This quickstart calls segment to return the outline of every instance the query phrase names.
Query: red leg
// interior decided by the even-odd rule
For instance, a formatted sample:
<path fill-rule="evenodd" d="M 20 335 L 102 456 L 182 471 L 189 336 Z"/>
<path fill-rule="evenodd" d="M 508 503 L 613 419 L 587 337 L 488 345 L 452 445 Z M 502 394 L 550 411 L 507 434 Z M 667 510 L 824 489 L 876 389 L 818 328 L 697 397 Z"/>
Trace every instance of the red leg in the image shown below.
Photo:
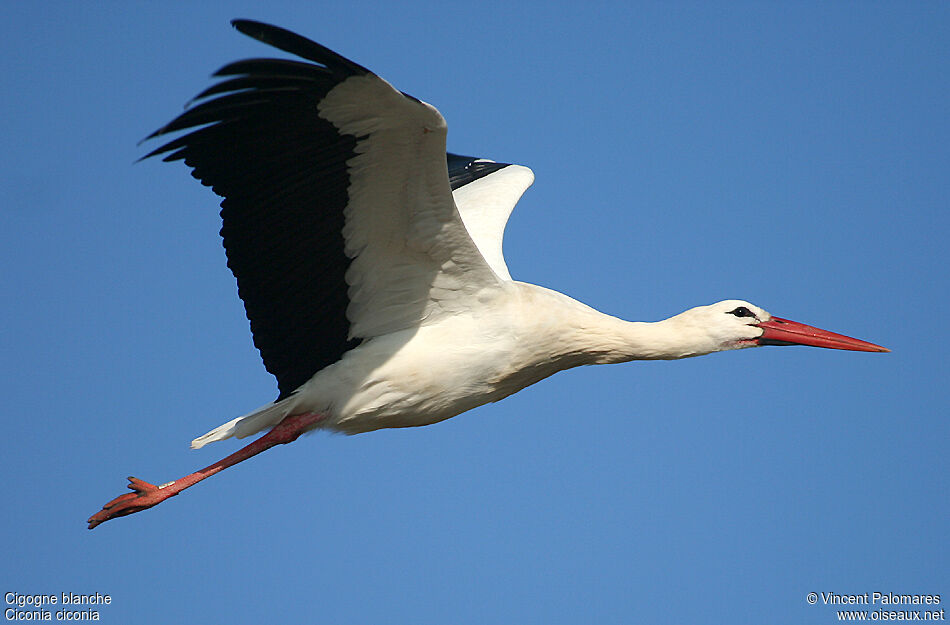
<path fill-rule="evenodd" d="M 133 492 L 122 495 L 105 504 L 103 509 L 88 519 L 88 528 L 92 529 L 109 519 L 129 515 L 154 506 L 168 498 L 176 495 L 183 490 L 210 476 L 279 444 L 284 444 L 294 441 L 304 432 L 323 419 L 324 415 L 313 413 L 305 413 L 286 417 L 266 434 L 238 451 L 211 465 L 177 480 L 156 486 L 133 477 L 128 478 L 130 482 L 128 486 Z"/>

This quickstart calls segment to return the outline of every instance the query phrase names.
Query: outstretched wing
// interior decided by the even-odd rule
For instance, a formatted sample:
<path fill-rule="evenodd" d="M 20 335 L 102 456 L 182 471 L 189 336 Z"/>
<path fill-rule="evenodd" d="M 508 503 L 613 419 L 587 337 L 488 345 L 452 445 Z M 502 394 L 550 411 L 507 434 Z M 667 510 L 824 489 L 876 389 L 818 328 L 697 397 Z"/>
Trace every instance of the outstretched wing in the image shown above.
<path fill-rule="evenodd" d="M 164 161 L 184 160 L 196 178 L 222 197 L 222 241 L 266 369 L 277 378 L 281 398 L 290 394 L 322 368 L 336 361 L 359 340 L 422 324 L 465 306 L 465 300 L 484 289 L 497 287 L 499 279 L 468 234 L 452 199 L 445 154 L 446 122 L 435 108 L 397 90 L 375 74 L 318 44 L 286 30 L 253 21 L 235 20 L 232 25 L 245 34 L 312 62 L 259 58 L 231 63 L 215 73 L 228 78 L 197 95 L 198 103 L 150 137 L 192 129 L 146 156 L 165 154 Z"/>

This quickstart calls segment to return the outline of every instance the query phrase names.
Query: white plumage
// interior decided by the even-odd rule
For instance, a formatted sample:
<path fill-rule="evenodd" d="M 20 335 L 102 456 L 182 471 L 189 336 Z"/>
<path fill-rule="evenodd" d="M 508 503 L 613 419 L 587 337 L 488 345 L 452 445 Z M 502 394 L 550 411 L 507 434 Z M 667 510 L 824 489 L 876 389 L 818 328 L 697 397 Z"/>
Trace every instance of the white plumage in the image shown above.
<path fill-rule="evenodd" d="M 529 168 L 517 165 L 510 165 L 486 177 L 456 189 L 453 193 L 453 197 L 467 231 L 476 244 L 483 258 L 501 279 L 512 280 L 503 255 L 503 234 L 508 219 L 515 205 L 522 195 L 534 181 L 534 174 Z M 492 162 L 486 160 L 480 162 Z"/>
<path fill-rule="evenodd" d="M 224 468 L 311 429 L 324 428 L 350 433 L 430 424 L 509 395 L 556 372 L 576 366 L 642 359 L 675 359 L 766 344 L 800 344 L 865 351 L 887 351 L 879 346 L 780 319 L 745 301 L 729 300 L 692 309 L 658 323 L 629 322 L 604 314 L 555 291 L 512 280 L 502 254 L 503 229 L 515 204 L 535 179 L 529 168 L 446 153 L 446 122 L 434 107 L 397 90 L 375 74 L 311 41 L 274 26 L 242 20 L 233 23 L 242 32 L 314 63 L 257 58 L 230 64 L 217 74 L 231 77 L 197 96 L 201 102 L 152 135 L 191 130 L 148 155 L 166 154 L 165 160 L 184 160 L 198 178 L 222 196 L 223 242 L 266 367 L 278 378 L 278 400 L 193 440 L 193 448 L 233 436 L 244 437 L 273 427 L 267 435 L 211 467 L 159 487 L 131 478 L 132 493 L 116 498 L 90 519 L 90 526 L 149 507 Z"/>

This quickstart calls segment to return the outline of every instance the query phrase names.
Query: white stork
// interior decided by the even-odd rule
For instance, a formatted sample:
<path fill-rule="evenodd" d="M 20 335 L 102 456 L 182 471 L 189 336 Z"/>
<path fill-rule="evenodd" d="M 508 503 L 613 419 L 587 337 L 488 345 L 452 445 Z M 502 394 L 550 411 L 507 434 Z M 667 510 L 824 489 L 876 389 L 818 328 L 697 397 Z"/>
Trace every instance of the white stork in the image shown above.
<path fill-rule="evenodd" d="M 656 323 L 626 321 L 597 311 L 559 292 L 512 280 L 502 256 L 502 233 L 512 208 L 534 179 L 529 168 L 446 153 L 446 122 L 434 107 L 399 91 L 372 72 L 318 44 L 281 28 L 242 19 L 232 23 L 242 33 L 310 62 L 264 58 L 233 62 L 216 73 L 227 78 L 196 96 L 201 101 L 148 138 L 191 129 L 144 157 L 164 154 L 164 161 L 183 160 L 195 177 L 222 197 L 223 245 L 265 366 L 277 379 L 280 394 L 274 402 L 231 421 L 192 441 L 194 449 L 222 439 L 270 431 L 258 440 L 207 468 L 158 487 L 130 477 L 131 492 L 114 499 L 88 520 L 90 529 L 109 519 L 147 509 L 212 474 L 317 427 L 353 434 L 384 428 L 428 425 L 508 396 L 559 371 L 582 365 L 656 359 L 676 359 L 763 345 L 802 345 L 884 353 L 883 347 L 772 316 L 753 304 L 735 299 L 695 308 Z"/>

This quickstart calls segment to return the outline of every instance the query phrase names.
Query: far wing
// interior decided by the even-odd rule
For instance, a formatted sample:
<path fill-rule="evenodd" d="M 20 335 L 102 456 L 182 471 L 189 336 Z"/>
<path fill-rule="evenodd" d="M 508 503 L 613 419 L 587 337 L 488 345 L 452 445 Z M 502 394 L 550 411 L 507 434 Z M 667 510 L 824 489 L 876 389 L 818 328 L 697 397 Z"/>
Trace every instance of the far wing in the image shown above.
<path fill-rule="evenodd" d="M 449 154 L 448 159 L 449 176 L 455 202 L 466 228 L 482 255 L 497 275 L 506 280 L 511 280 L 503 255 L 503 238 L 505 226 L 514 207 L 524 192 L 534 182 L 534 174 L 528 167 L 496 162 L 488 160 Z"/>

